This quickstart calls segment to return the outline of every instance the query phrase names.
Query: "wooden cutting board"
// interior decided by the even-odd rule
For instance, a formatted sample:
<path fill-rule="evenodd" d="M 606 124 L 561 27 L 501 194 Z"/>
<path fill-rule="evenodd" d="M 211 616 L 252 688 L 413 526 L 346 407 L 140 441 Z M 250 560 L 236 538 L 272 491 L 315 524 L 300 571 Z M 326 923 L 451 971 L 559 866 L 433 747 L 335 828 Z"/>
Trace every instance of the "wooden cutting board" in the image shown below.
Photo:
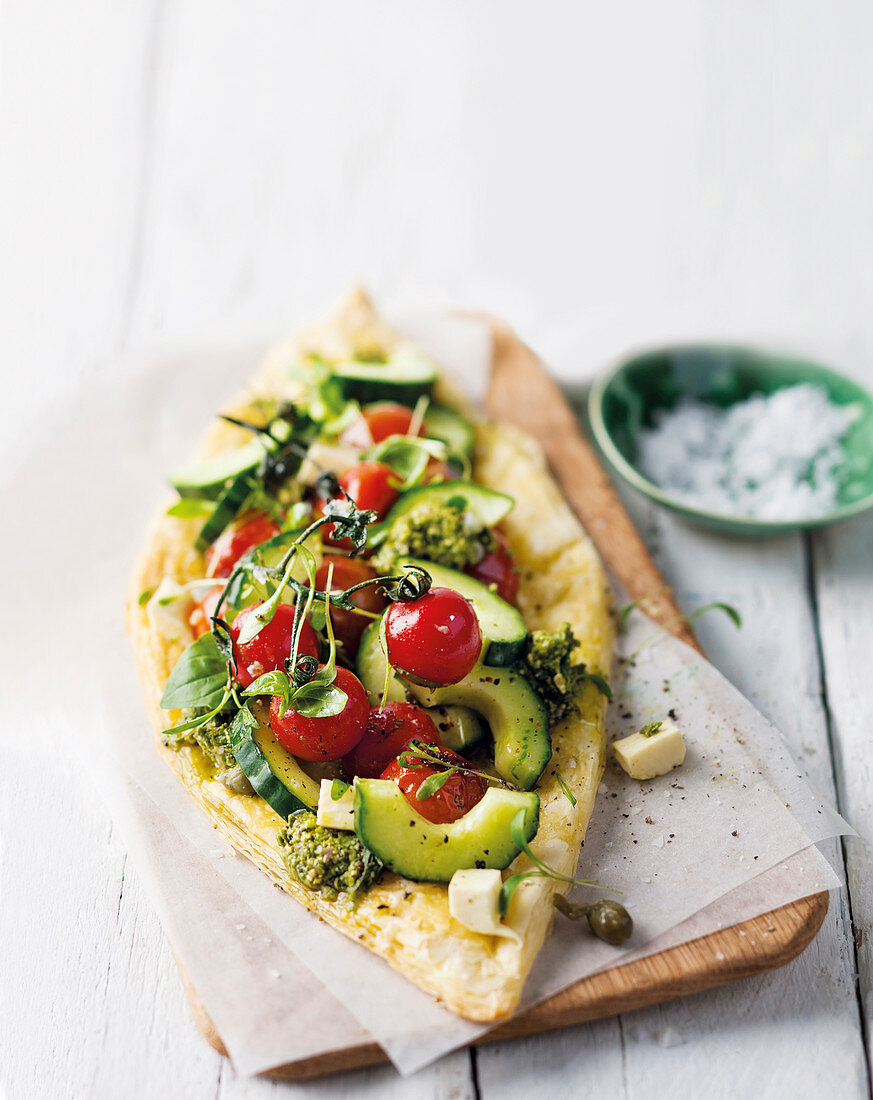
<path fill-rule="evenodd" d="M 699 650 L 699 646 L 591 446 L 582 436 L 575 416 L 558 387 L 549 379 L 535 355 L 500 321 L 488 317 L 494 338 L 491 386 L 485 402 L 491 416 L 519 425 L 541 441 L 555 476 L 611 572 L 633 600 L 644 600 L 643 610 L 666 629 Z M 489 1043 L 561 1028 L 654 1004 L 755 975 L 786 964 L 803 951 L 820 929 L 828 908 L 828 893 L 812 895 L 737 925 L 582 980 L 488 1032 L 478 1043 Z M 388 1061 L 378 1044 L 367 1042 L 293 1062 L 270 1071 L 271 1076 L 301 1080 Z M 194 1019 L 205 1038 L 221 1054 L 228 1052 L 183 968 L 179 969 Z"/>

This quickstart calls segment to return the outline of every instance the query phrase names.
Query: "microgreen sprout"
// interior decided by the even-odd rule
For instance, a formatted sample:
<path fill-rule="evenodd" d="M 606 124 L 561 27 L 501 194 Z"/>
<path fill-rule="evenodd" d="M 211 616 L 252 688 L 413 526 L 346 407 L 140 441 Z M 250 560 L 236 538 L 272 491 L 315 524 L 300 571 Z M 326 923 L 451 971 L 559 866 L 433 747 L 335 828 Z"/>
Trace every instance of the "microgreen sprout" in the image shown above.
<path fill-rule="evenodd" d="M 600 887 L 595 880 L 576 879 L 562 874 L 544 862 L 531 850 L 525 835 L 525 825 L 526 811 L 522 808 L 515 815 L 510 825 L 510 834 L 514 842 L 534 865 L 535 870 L 523 872 L 512 876 L 503 882 L 499 897 L 499 909 L 501 916 L 506 916 L 511 899 L 519 885 L 524 881 L 531 878 L 546 878 L 574 885 L 589 887 L 615 893 L 620 892 L 604 887 Z"/>
<path fill-rule="evenodd" d="M 416 792 L 416 800 L 423 801 L 438 792 L 445 784 L 451 776 L 458 773 L 479 776 L 487 781 L 509 789 L 513 789 L 510 784 L 482 770 L 467 764 L 448 763 L 440 753 L 438 748 L 414 738 L 398 757 L 398 762 L 403 768 L 416 769 L 424 767 L 439 767 L 439 771 L 427 777 Z"/>

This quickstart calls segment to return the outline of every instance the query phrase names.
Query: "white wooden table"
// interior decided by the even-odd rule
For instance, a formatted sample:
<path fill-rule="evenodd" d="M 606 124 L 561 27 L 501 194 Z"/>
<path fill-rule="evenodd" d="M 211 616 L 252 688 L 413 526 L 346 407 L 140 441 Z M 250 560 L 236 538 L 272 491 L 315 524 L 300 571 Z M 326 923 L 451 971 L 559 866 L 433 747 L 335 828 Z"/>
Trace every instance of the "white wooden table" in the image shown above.
<path fill-rule="evenodd" d="M 3 387 L 0 421 L 4 449 L 47 399 L 72 390 L 124 352 L 154 343 L 269 334 L 316 312 L 359 277 L 381 295 L 440 294 L 506 315 L 565 379 L 579 380 L 634 342 L 704 333 L 770 339 L 828 357 L 873 384 L 873 68 L 873 8 L 863 0 L 585 4 L 485 2 L 331 4 L 219 0 L 8 0 L 0 9 L 0 119 Z M 700 620 L 699 635 L 711 659 L 784 731 L 810 771 L 862 835 L 829 851 L 848 884 L 810 950 L 785 970 L 687 1000 L 556 1034 L 453 1056 L 406 1083 L 383 1068 L 303 1086 L 239 1079 L 194 1031 L 165 938 L 110 823 L 77 782 L 75 757 L 56 736 L 62 710 L 30 731 L 3 731 L 0 1088 L 9 1098 L 354 1096 L 517 1097 L 548 1094 L 640 1100 L 663 1097 L 866 1097 L 869 1093 L 873 876 L 867 838 L 873 835 L 870 656 L 873 633 L 873 517 L 812 537 L 749 544 L 696 533 L 632 501 L 642 532 L 685 608 L 725 599 L 743 611 L 741 633 L 719 616 Z"/>

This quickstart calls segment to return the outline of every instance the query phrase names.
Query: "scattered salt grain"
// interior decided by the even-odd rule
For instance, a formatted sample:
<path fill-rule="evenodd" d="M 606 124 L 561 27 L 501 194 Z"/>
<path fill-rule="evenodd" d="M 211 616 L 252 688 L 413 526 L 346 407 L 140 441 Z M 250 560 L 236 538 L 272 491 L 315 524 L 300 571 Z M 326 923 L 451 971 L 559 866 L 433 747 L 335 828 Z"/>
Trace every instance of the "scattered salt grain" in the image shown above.
<path fill-rule="evenodd" d="M 674 409 L 656 411 L 654 428 L 641 431 L 638 441 L 638 460 L 643 473 L 661 487 L 690 504 L 715 512 L 777 520 L 802 519 L 824 514 L 835 507 L 838 489 L 836 470 L 843 456 L 839 444 L 851 425 L 855 409 L 832 404 L 825 389 L 809 382 L 783 388 L 767 396 L 756 394 L 725 409 L 693 399 L 684 399 Z"/>

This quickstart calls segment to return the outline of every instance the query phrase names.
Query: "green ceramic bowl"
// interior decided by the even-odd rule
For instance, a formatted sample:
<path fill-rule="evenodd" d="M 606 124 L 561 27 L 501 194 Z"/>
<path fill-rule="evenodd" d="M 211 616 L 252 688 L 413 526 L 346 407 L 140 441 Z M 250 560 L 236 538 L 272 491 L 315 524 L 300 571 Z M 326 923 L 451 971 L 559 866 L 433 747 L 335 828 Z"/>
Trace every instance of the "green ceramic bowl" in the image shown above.
<path fill-rule="evenodd" d="M 627 482 L 649 498 L 709 529 L 744 535 L 768 535 L 827 525 L 851 517 L 873 506 L 873 396 L 846 377 L 816 363 L 746 347 L 710 345 L 686 345 L 650 350 L 625 360 L 596 382 L 589 395 L 588 412 L 595 439 L 608 463 Z M 856 418 L 841 444 L 844 458 L 837 470 L 838 506 L 825 515 L 795 520 L 768 520 L 708 511 L 689 504 L 663 490 L 640 472 L 636 465 L 636 439 L 641 428 L 652 426 L 654 410 L 673 407 L 682 397 L 693 397 L 725 408 L 756 393 L 768 393 L 801 382 L 813 382 L 825 388 L 832 403 L 856 406 Z"/>

